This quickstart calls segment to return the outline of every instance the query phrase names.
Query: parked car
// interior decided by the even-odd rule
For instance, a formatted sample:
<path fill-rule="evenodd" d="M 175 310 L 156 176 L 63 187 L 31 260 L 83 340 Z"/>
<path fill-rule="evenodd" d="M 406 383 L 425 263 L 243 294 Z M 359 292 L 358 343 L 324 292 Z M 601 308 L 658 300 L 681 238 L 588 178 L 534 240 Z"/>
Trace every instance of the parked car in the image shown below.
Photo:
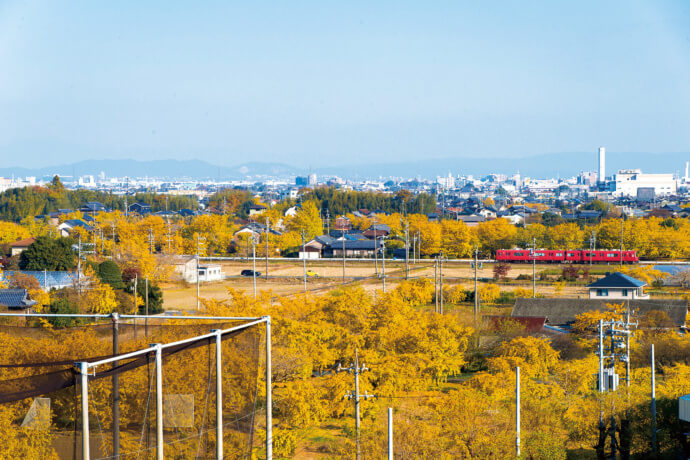
<path fill-rule="evenodd" d="M 261 276 L 261 272 L 256 271 L 256 272 L 250 269 L 246 269 L 241 271 L 241 276 L 252 277 L 250 276 L 254 276 L 258 277 Z"/>
<path fill-rule="evenodd" d="M 318 277 L 318 273 L 312 270 L 307 270 L 306 273 L 307 276 L 310 277 Z"/>

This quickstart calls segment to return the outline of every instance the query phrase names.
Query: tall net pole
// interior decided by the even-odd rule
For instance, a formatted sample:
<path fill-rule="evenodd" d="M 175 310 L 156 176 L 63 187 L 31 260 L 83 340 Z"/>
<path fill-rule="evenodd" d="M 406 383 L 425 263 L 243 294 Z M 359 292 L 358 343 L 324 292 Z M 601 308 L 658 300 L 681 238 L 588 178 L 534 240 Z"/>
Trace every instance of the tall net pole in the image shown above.
<path fill-rule="evenodd" d="M 265 317 L 266 323 L 266 373 L 265 377 L 266 385 L 266 460 L 272 460 L 272 447 L 273 443 L 272 432 L 272 373 L 271 350 L 271 320 L 270 316 Z"/>

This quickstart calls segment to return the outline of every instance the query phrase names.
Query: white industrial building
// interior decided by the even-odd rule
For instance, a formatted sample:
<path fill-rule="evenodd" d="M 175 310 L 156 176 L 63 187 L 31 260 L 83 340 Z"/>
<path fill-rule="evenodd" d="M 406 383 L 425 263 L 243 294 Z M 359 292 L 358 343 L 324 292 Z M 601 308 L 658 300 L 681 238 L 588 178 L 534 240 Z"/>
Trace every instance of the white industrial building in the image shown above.
<path fill-rule="evenodd" d="M 627 170 L 619 170 L 614 179 L 614 185 L 613 196 L 624 196 L 637 197 L 639 188 L 653 188 L 655 196 L 675 194 L 677 190 L 677 181 L 672 174 L 648 174 L 642 173 L 640 169 L 631 169 Z"/>

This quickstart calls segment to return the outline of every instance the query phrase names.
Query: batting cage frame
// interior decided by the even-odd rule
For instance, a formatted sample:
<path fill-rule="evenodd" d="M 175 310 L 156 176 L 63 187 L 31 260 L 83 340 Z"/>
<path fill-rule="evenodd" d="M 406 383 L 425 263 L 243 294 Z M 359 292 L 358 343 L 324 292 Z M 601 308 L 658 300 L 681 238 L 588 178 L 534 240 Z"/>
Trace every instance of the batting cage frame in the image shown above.
<path fill-rule="evenodd" d="M 272 460 L 272 383 L 271 338 L 271 317 L 178 316 L 107 314 L 60 314 L 26 313 L 3 313 L 0 317 L 31 318 L 111 319 L 113 330 L 113 352 L 112 356 L 94 361 L 75 361 L 74 366 L 80 381 L 81 391 L 80 397 L 82 429 L 81 458 L 87 460 L 91 458 L 89 426 L 89 378 L 95 378 L 99 367 L 111 364 L 112 368 L 102 373 L 110 375 L 113 381 L 114 394 L 118 395 L 119 383 L 119 367 L 121 361 L 129 361 L 154 354 L 155 392 L 155 418 L 156 458 L 160 460 L 164 459 L 163 414 L 163 356 L 205 341 L 215 340 L 216 408 L 216 428 L 217 432 L 215 449 L 216 459 L 224 458 L 223 445 L 223 402 L 222 381 L 223 377 L 221 344 L 224 338 L 229 338 L 234 334 L 261 324 L 265 324 L 265 370 L 266 412 L 265 416 L 266 432 L 265 447 L 267 460 Z M 243 321 L 243 324 L 224 329 L 211 329 L 209 333 L 167 343 L 154 343 L 145 348 L 126 353 L 119 354 L 119 325 L 122 320 L 133 320 L 136 328 L 136 320 L 144 320 L 147 329 L 149 320 Z M 119 397 L 113 397 L 113 458 L 119 458 Z"/>

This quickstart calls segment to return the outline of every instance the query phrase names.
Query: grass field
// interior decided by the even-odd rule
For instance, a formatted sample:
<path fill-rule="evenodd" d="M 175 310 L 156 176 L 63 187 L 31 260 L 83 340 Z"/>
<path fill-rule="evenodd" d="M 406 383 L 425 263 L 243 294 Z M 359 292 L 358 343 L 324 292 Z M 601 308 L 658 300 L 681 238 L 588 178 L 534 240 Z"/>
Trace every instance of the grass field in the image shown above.
<path fill-rule="evenodd" d="M 303 269 L 302 262 L 297 260 L 269 261 L 269 278 L 265 279 L 265 264 L 263 260 L 257 260 L 256 268 L 263 274 L 256 281 L 257 292 L 269 291 L 276 295 L 288 295 L 303 292 Z M 239 276 L 240 271 L 253 268 L 251 261 L 224 261 L 220 264 L 225 275 L 231 277 L 222 281 L 200 283 L 200 297 L 221 300 L 229 300 L 227 288 L 239 289 L 248 293 L 253 293 L 253 278 Z M 324 292 L 343 285 L 341 260 L 307 261 L 307 269 L 316 272 L 319 276 L 307 278 L 307 289 L 313 293 Z M 550 279 L 545 281 L 537 281 L 537 293 L 547 297 L 583 298 L 587 296 L 587 291 L 583 284 L 568 283 L 558 293 L 554 281 L 561 268 L 553 265 L 537 265 L 536 269 L 537 273 L 546 270 Z M 346 261 L 345 280 L 347 284 L 356 283 L 371 293 L 382 290 L 382 280 L 376 276 L 376 268 L 372 261 Z M 177 283 L 168 283 L 163 286 L 164 294 L 164 308 L 168 310 L 181 310 L 192 311 L 196 309 L 196 285 Z M 493 280 L 493 264 L 486 263 L 477 273 L 480 286 L 487 283 L 499 284 L 502 290 L 512 291 L 517 288 L 532 290 L 532 281 L 515 279 L 519 274 L 532 275 L 532 266 L 521 264 L 512 265 L 507 280 L 497 283 Z M 467 289 L 472 289 L 474 284 L 474 269 L 467 263 L 449 262 L 444 265 L 444 285 L 461 285 Z M 392 262 L 386 261 L 386 287 L 392 289 L 404 279 L 404 262 L 398 261 Z M 409 279 L 422 278 L 434 279 L 434 266 L 432 261 L 423 260 L 416 263 L 409 262 Z M 605 273 L 606 267 L 597 267 L 597 272 Z M 380 274 L 382 269 L 380 260 L 378 268 Z"/>

